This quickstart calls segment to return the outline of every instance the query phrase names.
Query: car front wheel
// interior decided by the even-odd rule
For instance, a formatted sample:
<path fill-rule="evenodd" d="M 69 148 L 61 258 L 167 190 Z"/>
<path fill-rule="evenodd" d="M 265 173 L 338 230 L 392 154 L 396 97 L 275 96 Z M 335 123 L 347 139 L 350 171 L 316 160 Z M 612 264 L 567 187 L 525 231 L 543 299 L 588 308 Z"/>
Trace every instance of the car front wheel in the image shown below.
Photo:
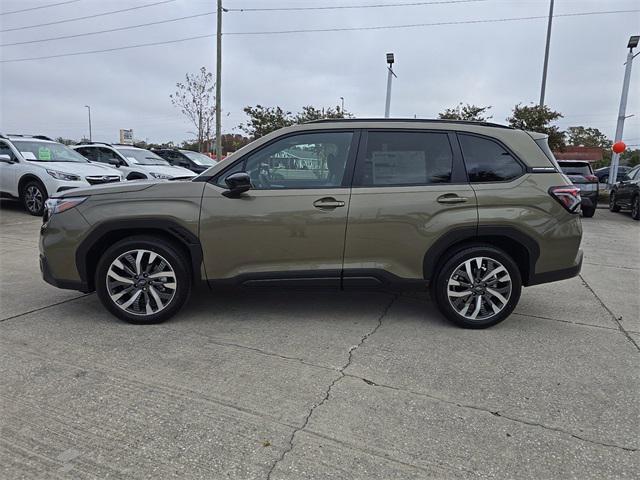
<path fill-rule="evenodd" d="M 23 204 L 28 213 L 35 216 L 42 216 L 44 212 L 45 202 L 48 197 L 46 189 L 40 182 L 34 180 L 27 183 L 22 190 L 22 194 L 21 195 Z"/>
<path fill-rule="evenodd" d="M 168 319 L 179 310 L 188 298 L 192 286 L 188 261 L 179 248 L 164 240 L 146 236 L 136 236 L 116 243 L 103 254 L 97 266 L 95 282 L 98 296 L 105 307 L 116 316 L 130 323 L 139 324 L 148 324 L 159 323 Z"/>
<path fill-rule="evenodd" d="M 501 250 L 488 245 L 470 245 L 451 254 L 440 269 L 433 286 L 433 292 L 440 311 L 450 320 L 461 327 L 476 329 L 486 328 L 501 322 L 509 316 L 519 301 L 522 283 L 519 269 L 511 257 Z"/>

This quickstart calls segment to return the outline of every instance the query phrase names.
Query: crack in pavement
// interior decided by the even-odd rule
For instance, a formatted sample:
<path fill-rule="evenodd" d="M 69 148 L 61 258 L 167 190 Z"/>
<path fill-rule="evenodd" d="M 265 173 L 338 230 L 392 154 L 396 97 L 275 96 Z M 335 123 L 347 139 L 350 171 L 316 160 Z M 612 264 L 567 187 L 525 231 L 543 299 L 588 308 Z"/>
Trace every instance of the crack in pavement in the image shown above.
<path fill-rule="evenodd" d="M 640 449 L 632 447 L 628 447 L 594 440 L 577 435 L 571 432 L 558 427 L 554 427 L 531 421 L 509 416 L 497 410 L 474 405 L 461 403 L 431 394 L 402 388 L 385 384 L 381 384 L 365 378 L 350 374 L 345 374 L 342 376 L 364 381 L 366 383 L 371 386 L 384 388 L 405 393 L 426 397 L 433 400 L 462 408 L 465 408 L 492 414 L 491 415 L 509 420 L 514 422 L 537 427 L 571 436 L 576 439 L 589 443 L 601 446 L 621 449 L 625 451 L 634 452 L 640 451 Z"/>
<path fill-rule="evenodd" d="M 296 435 L 301 431 L 305 430 L 315 410 L 324 404 L 329 398 L 333 387 L 347 375 L 344 372 L 350 365 L 353 359 L 354 352 L 370 337 L 381 327 L 383 320 L 399 296 L 394 295 L 384 309 L 378 318 L 377 323 L 373 329 L 361 337 L 360 341 L 349 349 L 347 362 L 338 370 L 338 375 L 328 386 L 322 399 L 311 407 L 302 424 L 294 430 L 289 438 L 287 447 L 283 449 L 282 453 L 271 466 L 267 474 L 267 480 L 270 480 L 273 473 L 278 464 L 283 461 L 287 454 L 293 450 Z"/>
<path fill-rule="evenodd" d="M 52 304 L 41 307 L 25 312 L 17 314 L 1 319 L 0 318 L 0 322 L 2 322 L 10 320 L 34 313 L 67 303 L 86 297 L 92 295 L 92 293 L 88 293 L 79 296 L 68 299 Z"/>
<path fill-rule="evenodd" d="M 618 318 L 608 306 L 604 302 L 597 294 L 582 275 L 583 274 L 579 274 L 579 277 L 582 281 L 584 285 L 593 295 L 596 299 L 601 305 L 611 316 L 615 323 L 617 324 L 618 328 L 635 347 L 640 352 L 640 347 L 638 344 L 629 333 L 622 325 L 621 320 L 622 316 Z"/>

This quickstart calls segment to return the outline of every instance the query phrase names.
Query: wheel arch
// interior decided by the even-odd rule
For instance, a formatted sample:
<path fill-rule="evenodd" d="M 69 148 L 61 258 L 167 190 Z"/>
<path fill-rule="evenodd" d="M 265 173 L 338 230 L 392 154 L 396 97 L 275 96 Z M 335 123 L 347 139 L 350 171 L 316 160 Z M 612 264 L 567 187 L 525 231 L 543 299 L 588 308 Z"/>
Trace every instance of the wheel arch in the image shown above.
<path fill-rule="evenodd" d="M 23 192 L 24 188 L 29 181 L 35 181 L 43 186 L 48 196 L 49 194 L 46 185 L 38 176 L 32 173 L 24 173 L 20 178 L 18 182 L 18 195 L 21 199 Z"/>
<path fill-rule="evenodd" d="M 423 262 L 423 270 L 424 278 L 428 282 L 436 276 L 439 270 L 452 252 L 459 250 L 472 243 L 485 243 L 499 248 L 512 257 L 519 269 L 524 287 L 529 285 L 535 273 L 535 265 L 539 257 L 540 250 L 537 242 L 527 234 L 514 227 L 504 226 L 483 226 L 476 228 L 472 227 L 455 229 L 444 234 L 426 251 Z"/>
<path fill-rule="evenodd" d="M 201 281 L 201 268 L 203 256 L 200 242 L 197 236 L 176 222 L 170 220 L 156 219 L 138 219 L 122 221 L 109 221 L 101 224 L 92 230 L 77 248 L 75 257 L 77 269 L 82 281 L 87 285 L 87 291 L 95 290 L 94 278 L 99 259 L 109 246 L 123 239 L 137 235 L 150 235 L 164 240 L 179 248 L 189 261 L 189 266 L 193 281 Z"/>

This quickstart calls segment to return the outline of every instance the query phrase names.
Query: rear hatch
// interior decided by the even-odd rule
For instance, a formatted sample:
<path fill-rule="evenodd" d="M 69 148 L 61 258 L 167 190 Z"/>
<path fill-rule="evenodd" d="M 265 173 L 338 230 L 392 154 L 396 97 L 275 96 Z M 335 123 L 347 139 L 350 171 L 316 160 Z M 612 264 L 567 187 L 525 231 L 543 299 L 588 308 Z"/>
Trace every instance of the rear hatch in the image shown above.
<path fill-rule="evenodd" d="M 594 175 L 590 165 L 586 162 L 578 161 L 558 161 L 559 165 L 562 171 L 569 179 L 572 183 L 580 188 L 581 193 L 596 192 L 598 191 L 598 178 Z"/>

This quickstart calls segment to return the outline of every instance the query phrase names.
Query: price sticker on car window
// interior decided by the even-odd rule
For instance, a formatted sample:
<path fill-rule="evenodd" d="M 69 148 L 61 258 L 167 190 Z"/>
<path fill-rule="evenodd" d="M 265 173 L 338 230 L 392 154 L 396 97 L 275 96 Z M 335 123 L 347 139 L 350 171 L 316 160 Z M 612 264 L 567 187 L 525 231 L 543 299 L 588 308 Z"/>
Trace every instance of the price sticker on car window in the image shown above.
<path fill-rule="evenodd" d="M 51 160 L 51 151 L 49 148 L 45 147 L 40 147 L 38 150 L 38 160 L 42 160 L 47 161 Z"/>

